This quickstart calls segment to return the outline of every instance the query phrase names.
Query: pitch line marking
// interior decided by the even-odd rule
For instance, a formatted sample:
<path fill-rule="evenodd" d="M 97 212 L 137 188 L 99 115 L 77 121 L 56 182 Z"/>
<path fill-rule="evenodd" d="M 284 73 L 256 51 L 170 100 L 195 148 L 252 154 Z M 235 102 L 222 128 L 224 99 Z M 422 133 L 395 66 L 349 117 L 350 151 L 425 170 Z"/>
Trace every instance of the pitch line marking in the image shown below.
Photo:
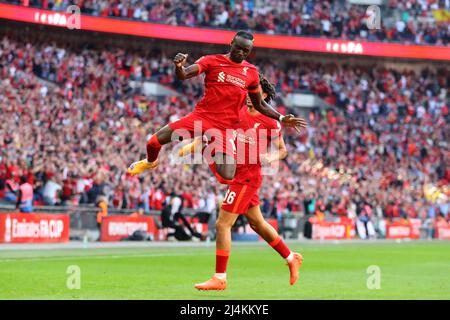
<path fill-rule="evenodd" d="M 0 263 L 4 262 L 39 261 L 62 261 L 80 259 L 112 259 L 135 258 L 145 258 L 160 257 L 179 256 L 202 255 L 211 254 L 208 252 L 203 253 L 179 253 L 157 254 L 146 254 L 124 255 L 103 255 L 81 256 L 71 256 L 53 257 L 49 257 L 17 258 L 12 258 L 0 259 Z"/>

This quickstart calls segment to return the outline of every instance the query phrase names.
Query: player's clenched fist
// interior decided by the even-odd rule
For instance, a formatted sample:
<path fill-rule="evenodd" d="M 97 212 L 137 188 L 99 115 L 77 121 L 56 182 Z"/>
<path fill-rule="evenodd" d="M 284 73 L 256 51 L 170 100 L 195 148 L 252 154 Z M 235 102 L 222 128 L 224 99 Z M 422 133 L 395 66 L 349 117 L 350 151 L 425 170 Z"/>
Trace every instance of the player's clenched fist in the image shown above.
<path fill-rule="evenodd" d="M 173 61 L 176 66 L 176 67 L 180 67 L 184 65 L 185 64 L 187 60 L 188 54 L 177 53 L 173 60 Z"/>
<path fill-rule="evenodd" d="M 294 115 L 290 114 L 283 117 L 281 122 L 286 126 L 289 127 L 293 127 L 299 132 L 303 129 L 307 127 L 307 121 L 301 118 L 296 118 Z"/>

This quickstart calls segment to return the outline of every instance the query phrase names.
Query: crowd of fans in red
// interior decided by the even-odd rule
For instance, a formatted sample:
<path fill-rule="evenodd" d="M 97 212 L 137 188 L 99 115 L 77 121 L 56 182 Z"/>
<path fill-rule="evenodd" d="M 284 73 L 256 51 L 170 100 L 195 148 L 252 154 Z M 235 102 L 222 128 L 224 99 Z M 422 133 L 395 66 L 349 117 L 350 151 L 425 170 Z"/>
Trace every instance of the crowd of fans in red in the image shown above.
<path fill-rule="evenodd" d="M 282 34 L 337 38 L 357 40 L 386 41 L 423 44 L 446 45 L 450 40 L 450 25 L 448 20 L 436 21 L 431 11 L 441 9 L 450 10 L 450 3 L 446 0 L 390 0 L 381 9 L 381 29 L 368 29 L 366 23 L 366 6 L 350 4 L 346 1 L 278 0 L 236 0 L 232 1 L 214 0 L 205 1 L 195 0 L 124 0 L 109 1 L 103 0 L 10 0 L 11 3 L 22 4 L 60 11 L 65 11 L 69 5 L 76 4 L 81 8 L 82 13 L 100 16 L 106 16 L 176 25 L 230 29 L 247 29 L 258 32 L 272 34 Z"/>
<path fill-rule="evenodd" d="M 93 204 L 101 194 L 108 195 L 110 207 L 161 209 L 164 198 L 173 191 L 183 195 L 185 207 L 212 211 L 227 189 L 217 183 L 204 164 L 193 165 L 175 164 L 178 144 L 164 147 L 159 167 L 153 173 L 134 178 L 126 174 L 127 165 L 145 156 L 145 144 L 149 135 L 162 125 L 189 113 L 202 91 L 201 79 L 188 80 L 183 86 L 174 79 L 172 62 L 163 53 L 152 51 L 140 55 L 118 49 L 80 50 L 71 48 L 69 44 L 63 48 L 36 39 L 30 41 L 5 37 L 0 40 L 0 107 L 2 118 L 0 125 L 0 197 L 12 202 L 20 176 L 25 175 L 34 188 L 35 204 L 60 205 Z M 265 214 L 279 215 L 286 212 L 325 213 L 354 216 L 369 215 L 419 217 L 423 218 L 449 214 L 448 187 L 450 177 L 449 160 L 449 103 L 450 73 L 449 69 L 412 71 L 398 71 L 378 66 L 367 66 L 303 63 L 290 61 L 286 68 L 273 62 L 256 61 L 261 70 L 276 86 L 278 94 L 298 89 L 310 90 L 338 107 L 332 110 L 311 112 L 308 132 L 300 135 L 284 130 L 289 155 L 274 175 L 267 175 L 261 191 L 262 209 Z M 129 79 L 152 79 L 181 90 L 184 95 L 161 98 L 143 96 L 138 88 L 130 88 Z M 427 189 L 440 190 L 439 196 L 427 196 Z M 286 107 L 279 105 L 280 111 L 287 112 Z"/>

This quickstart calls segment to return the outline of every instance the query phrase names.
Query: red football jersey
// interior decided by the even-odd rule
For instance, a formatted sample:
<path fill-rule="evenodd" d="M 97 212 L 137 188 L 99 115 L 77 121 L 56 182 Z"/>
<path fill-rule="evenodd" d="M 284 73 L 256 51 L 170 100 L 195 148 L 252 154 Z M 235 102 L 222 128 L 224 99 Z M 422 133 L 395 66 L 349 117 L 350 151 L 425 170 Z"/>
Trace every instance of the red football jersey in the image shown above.
<path fill-rule="evenodd" d="M 199 74 L 205 72 L 204 87 L 205 87 L 204 96 L 195 106 L 194 113 L 200 113 L 202 116 L 211 121 L 220 129 L 235 128 L 239 123 L 239 111 L 245 102 L 248 92 L 257 92 L 260 90 L 259 83 L 259 75 L 256 67 L 244 60 L 242 63 L 235 63 L 223 54 L 207 55 L 200 58 L 195 62 L 199 67 Z"/>
<path fill-rule="evenodd" d="M 241 123 L 240 128 L 236 130 L 236 141 L 235 141 L 237 156 L 237 165 L 236 174 L 233 183 L 250 185 L 256 187 L 260 187 L 262 180 L 260 154 L 270 153 L 270 143 L 281 137 L 281 126 L 279 122 L 261 114 L 254 115 L 249 113 L 247 107 L 243 107 L 240 112 Z"/>

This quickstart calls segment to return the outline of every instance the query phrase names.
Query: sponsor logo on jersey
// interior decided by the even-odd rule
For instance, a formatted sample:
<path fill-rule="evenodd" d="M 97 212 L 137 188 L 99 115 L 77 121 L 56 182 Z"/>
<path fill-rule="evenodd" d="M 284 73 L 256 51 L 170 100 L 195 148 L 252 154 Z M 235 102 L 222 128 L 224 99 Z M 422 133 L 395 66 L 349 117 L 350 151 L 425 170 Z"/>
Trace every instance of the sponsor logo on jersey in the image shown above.
<path fill-rule="evenodd" d="M 245 80 L 242 79 L 225 73 L 226 72 L 220 71 L 222 72 L 219 72 L 217 80 L 219 82 L 228 82 L 238 86 L 242 88 L 246 88 L 246 84 Z"/>
<path fill-rule="evenodd" d="M 216 81 L 220 82 L 224 82 L 225 81 L 225 77 L 226 75 L 223 71 L 218 74 L 218 80 Z"/>
<path fill-rule="evenodd" d="M 252 136 L 252 132 L 247 132 L 245 133 L 237 133 L 235 134 L 236 138 L 235 139 L 240 142 L 248 144 L 252 144 L 252 145 L 256 144 L 256 139 Z"/>

